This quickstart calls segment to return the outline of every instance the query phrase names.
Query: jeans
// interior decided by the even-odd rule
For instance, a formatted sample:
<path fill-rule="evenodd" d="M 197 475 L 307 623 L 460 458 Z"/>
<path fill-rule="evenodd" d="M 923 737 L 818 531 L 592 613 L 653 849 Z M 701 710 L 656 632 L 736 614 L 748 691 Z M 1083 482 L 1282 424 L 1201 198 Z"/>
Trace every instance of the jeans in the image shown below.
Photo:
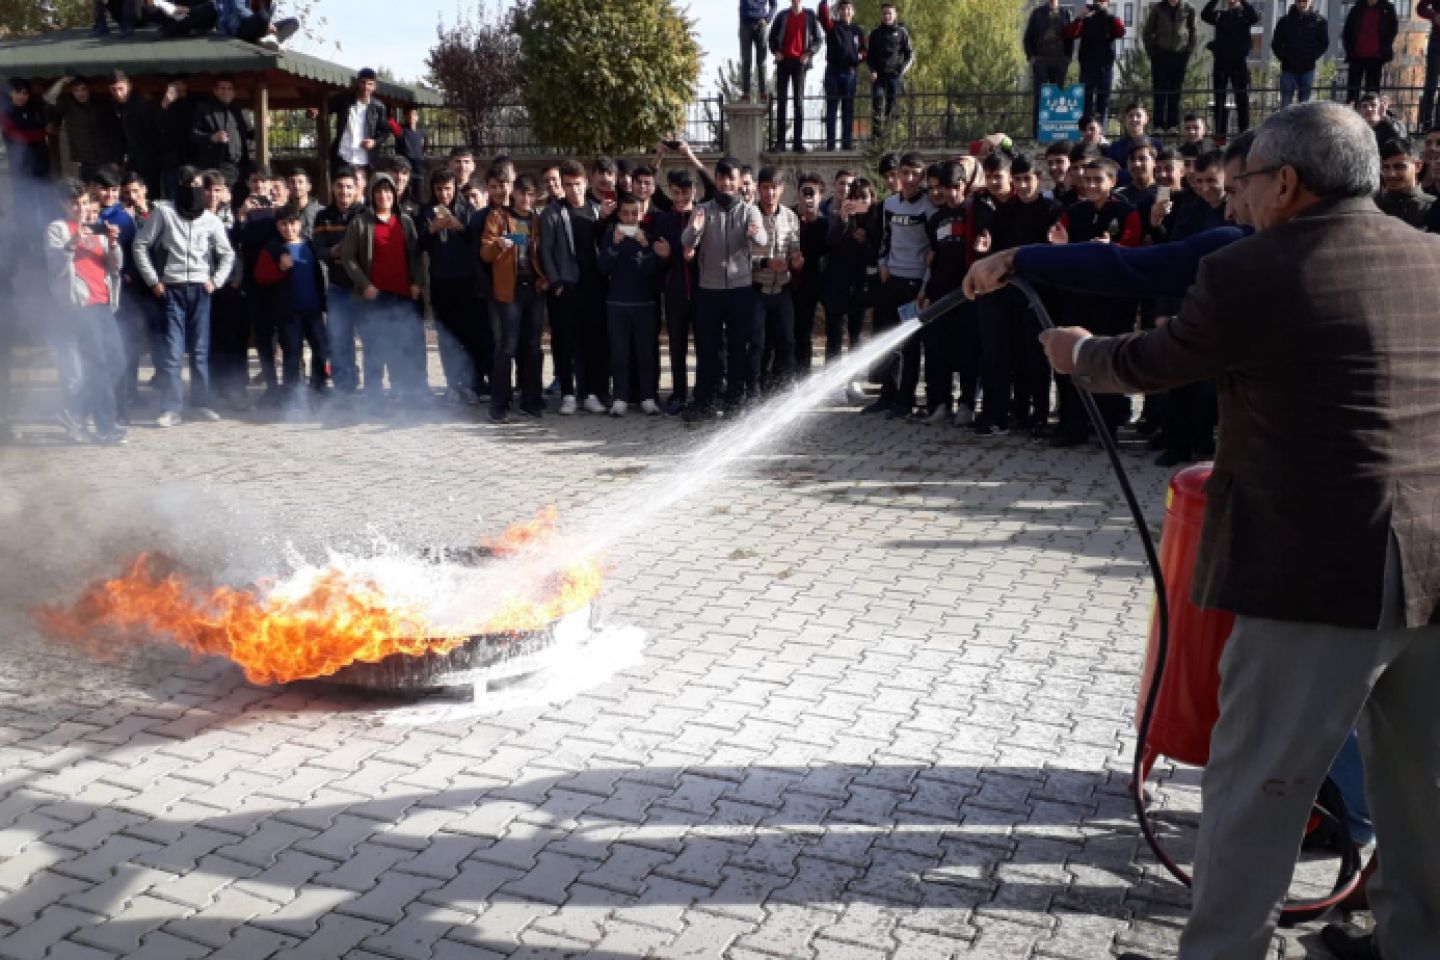
<path fill-rule="evenodd" d="M 298 390 L 302 383 L 303 346 L 308 343 L 311 352 L 310 371 L 310 387 L 316 391 L 324 389 L 327 358 L 327 337 L 324 314 L 317 311 L 307 312 L 293 312 L 279 324 L 279 336 L 283 362 L 283 385 L 288 390 Z"/>
<path fill-rule="evenodd" d="M 424 322 L 420 304 L 407 297 L 381 290 L 373 301 L 357 297 L 352 301 L 356 308 L 356 322 L 362 348 L 363 378 L 366 394 L 373 402 L 383 398 L 385 373 L 388 369 L 392 389 L 399 395 L 418 395 L 426 390 Z"/>
<path fill-rule="evenodd" d="M 75 355 L 79 362 L 79 387 L 72 404 L 67 401 L 67 411 L 77 423 L 83 424 L 87 416 L 93 417 L 96 431 L 103 436 L 116 430 L 116 386 L 122 377 L 124 351 L 116 318 L 108 303 L 74 308 L 72 331 Z"/>
<path fill-rule="evenodd" d="M 903 79 L 899 76 L 881 74 L 874 78 L 872 86 L 872 136 L 877 139 L 883 136 L 883 129 L 886 122 L 893 118 L 903 89 Z"/>
<path fill-rule="evenodd" d="M 1152 59 L 1152 76 L 1154 88 L 1153 105 L 1154 126 L 1158 131 L 1178 128 L 1181 124 L 1181 97 L 1189 56 L 1182 52 L 1157 52 Z"/>
<path fill-rule="evenodd" d="M 547 294 L 547 312 L 551 333 L 552 357 L 555 375 L 559 382 L 562 397 L 576 396 L 576 359 L 579 345 L 580 301 L 578 288 L 569 287 L 558 293 L 553 291 Z"/>
<path fill-rule="evenodd" d="M 181 374 L 187 352 L 189 356 L 191 378 L 189 399 L 191 407 L 208 407 L 210 403 L 209 366 L 211 295 L 201 283 L 167 285 L 165 290 L 166 354 L 162 363 L 162 404 L 165 412 L 179 413 L 183 405 L 183 388 Z"/>
<path fill-rule="evenodd" d="M 1042 87 L 1048 83 L 1064 87 L 1069 65 L 1068 59 L 1048 59 L 1038 58 L 1031 64 L 1032 82 L 1034 97 L 1032 120 L 1032 128 L 1036 137 L 1039 138 L 1039 116 Z"/>
<path fill-rule="evenodd" d="M 873 323 L 875 335 L 899 325 L 899 311 L 902 306 L 914 302 L 921 292 L 922 280 L 901 278 L 893 275 L 881 286 Z M 904 398 L 900 382 L 905 376 L 905 348 L 903 344 L 888 356 L 878 361 L 871 370 L 870 380 L 881 385 L 880 399 L 899 406 Z M 918 367 L 914 383 L 918 384 Z M 913 384 L 910 399 L 913 406 Z"/>
<path fill-rule="evenodd" d="M 694 406 L 702 409 L 713 405 L 721 377 L 728 371 L 726 403 L 737 403 L 743 398 L 751 335 L 754 323 L 754 289 L 749 285 L 735 289 L 721 290 L 702 289 L 698 292 L 696 317 L 697 377 Z M 721 350 L 722 341 L 728 352 L 728 356 L 722 363 Z"/>
<path fill-rule="evenodd" d="M 1419 112 L 1418 132 L 1422 134 L 1435 126 L 1435 105 L 1437 89 L 1440 85 L 1440 28 L 1432 28 L 1427 47 L 1425 77 Z"/>
<path fill-rule="evenodd" d="M 693 297 L 668 291 L 665 298 L 666 323 L 672 378 L 672 396 L 682 404 L 689 398 L 689 370 L 688 351 L 691 332 L 695 325 L 696 304 Z"/>
<path fill-rule="evenodd" d="M 1312 97 L 1315 72 L 1313 69 L 1302 73 L 1281 72 L 1280 79 L 1281 107 L 1285 107 L 1296 101 L 1298 96 L 1298 102 L 1303 103 L 1308 102 Z"/>
<path fill-rule="evenodd" d="M 855 99 L 857 79 L 854 69 L 842 72 L 826 72 L 823 83 L 826 100 L 825 125 L 826 135 L 826 149 L 832 151 L 836 149 L 837 139 L 836 129 L 837 117 L 840 123 L 839 141 L 841 149 L 849 151 L 854 147 Z"/>
<path fill-rule="evenodd" d="M 1347 77 L 1347 102 L 1354 103 L 1363 91 L 1379 91 L 1384 63 L 1380 58 L 1350 58 Z"/>
<path fill-rule="evenodd" d="M 536 290 L 533 282 L 517 281 L 512 302 L 492 302 L 490 317 L 495 346 L 494 362 L 491 378 L 491 412 L 500 416 L 509 409 L 513 397 L 511 363 L 515 364 L 519 382 L 522 409 L 532 412 L 543 409 L 541 368 L 543 364 L 541 349 L 544 315 L 544 299 Z"/>
<path fill-rule="evenodd" d="M 346 394 L 355 392 L 359 384 L 359 375 L 355 345 L 355 320 L 356 300 L 351 288 L 330 285 L 327 292 L 328 315 L 327 324 L 328 355 L 331 363 L 331 376 L 336 389 Z"/>
<path fill-rule="evenodd" d="M 787 109 L 789 105 L 789 89 L 793 87 L 794 119 L 793 143 L 798 152 L 803 144 L 805 78 L 809 67 L 803 60 L 787 60 L 779 63 L 776 68 L 777 75 L 775 145 L 777 150 L 783 149 L 786 140 L 787 124 Z"/>
<path fill-rule="evenodd" d="M 1227 137 L 1229 112 L 1226 101 L 1227 88 L 1234 90 L 1238 120 L 1237 133 L 1243 133 L 1250 128 L 1249 68 L 1244 59 L 1236 62 L 1214 62 L 1213 79 L 1215 106 L 1215 136 Z"/>
<path fill-rule="evenodd" d="M 758 394 L 757 388 L 763 387 L 766 392 L 777 390 L 788 384 L 793 375 L 795 350 L 794 329 L 794 304 L 788 285 L 773 293 L 763 293 L 757 287 L 754 300 L 755 323 L 751 330 L 760 337 L 759 343 L 752 343 L 747 382 L 753 396 Z"/>
<path fill-rule="evenodd" d="M 1098 116 L 1102 125 L 1108 122 L 1114 69 L 1112 65 L 1082 65 L 1080 69 L 1080 78 L 1084 88 L 1084 112 Z"/>
<path fill-rule="evenodd" d="M 759 92 L 762 98 L 766 90 L 766 61 L 769 56 L 768 43 L 768 23 L 759 21 L 746 22 L 742 20 L 739 30 L 740 53 L 741 97 L 751 97 L 752 56 L 759 82 Z"/>
<path fill-rule="evenodd" d="M 436 323 L 440 357 L 447 385 L 451 390 L 478 389 L 477 360 L 480 349 L 480 332 L 488 323 L 474 294 L 475 285 L 473 277 L 433 277 L 430 282 L 430 296 Z"/>
<path fill-rule="evenodd" d="M 655 389 L 657 376 L 653 346 L 657 336 L 657 304 L 608 304 L 607 309 L 614 392 L 616 399 L 627 399 L 638 389 L 641 400 L 656 400 Z"/>

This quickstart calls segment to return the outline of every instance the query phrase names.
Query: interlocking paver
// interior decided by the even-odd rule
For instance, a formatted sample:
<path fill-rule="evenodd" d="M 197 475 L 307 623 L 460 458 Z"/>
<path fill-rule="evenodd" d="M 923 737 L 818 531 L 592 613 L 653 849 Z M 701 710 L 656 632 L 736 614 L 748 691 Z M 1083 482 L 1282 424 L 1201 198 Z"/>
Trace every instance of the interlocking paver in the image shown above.
<path fill-rule="evenodd" d="M 649 519 L 644 535 L 614 546 L 604 600 L 608 620 L 646 632 L 644 661 L 567 701 L 405 724 L 388 722 L 395 705 L 319 685 L 257 688 L 223 663 L 153 651 L 133 662 L 95 663 L 77 652 L 40 643 L 20 620 L 0 631 L 0 769 L 16 779 L 0 806 L 0 945 L 45 940 L 57 951 L 180 958 L 430 958 L 585 955 L 777 958 L 1102 957 L 1126 947 L 1172 957 L 1186 893 L 1134 862 L 1140 847 L 1125 793 L 1133 704 L 1149 613 L 1148 582 L 1102 458 L 1087 451 L 1054 452 L 1014 436 L 980 446 L 954 430 L 890 423 L 826 408 L 723 488 Z M 68 539 L 46 535 L 56 507 L 116 542 L 150 547 L 153 490 L 180 490 L 203 507 L 186 515 L 191 541 L 258 562 L 292 544 L 313 557 L 348 531 L 372 530 L 398 544 L 469 542 L 550 502 L 567 518 L 603 510 L 634 483 L 656 479 L 697 436 L 668 421 L 576 417 L 491 428 L 447 411 L 427 423 L 258 423 L 242 419 L 163 432 L 137 428 L 124 451 L 15 446 L 0 518 L 30 545 L 26 564 L 0 581 L 0 611 L 19 610 L 73 581 Z M 1152 520 L 1160 517 L 1164 474 L 1128 452 Z M 1193 815 L 1197 781 L 1170 778 L 1162 790 L 1167 810 Z M 1182 857 L 1193 845 L 1193 820 L 1176 820 Z"/>

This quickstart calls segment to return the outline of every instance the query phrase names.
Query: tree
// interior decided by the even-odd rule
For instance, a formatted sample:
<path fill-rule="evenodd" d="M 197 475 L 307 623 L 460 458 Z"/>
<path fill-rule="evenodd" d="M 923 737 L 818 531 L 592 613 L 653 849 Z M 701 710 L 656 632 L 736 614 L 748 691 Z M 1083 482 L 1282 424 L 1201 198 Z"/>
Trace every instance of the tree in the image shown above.
<path fill-rule="evenodd" d="M 456 107 L 468 142 L 482 146 L 492 142 L 498 129 L 506 124 L 506 112 L 512 112 L 518 96 L 520 47 L 518 41 L 499 12 L 492 13 L 487 0 L 479 0 L 472 15 L 460 14 L 453 26 L 447 26 L 442 19 L 437 25 L 437 42 L 426 57 L 427 81 L 446 94 L 448 102 Z"/>
<path fill-rule="evenodd" d="M 699 77 L 700 53 L 693 21 L 671 0 L 520 0 L 513 15 L 513 30 L 520 37 L 522 90 L 536 138 L 558 149 L 582 153 L 646 148 L 684 126 L 685 111 Z"/>
<path fill-rule="evenodd" d="M 89 0 L 0 0 L 0 37 L 20 37 L 31 36 L 47 30 L 88 26 L 92 21 L 92 9 Z"/>
<path fill-rule="evenodd" d="M 1017 90 L 1024 73 L 1022 41 L 1025 0 L 951 0 L 922 2 L 916 1 L 901 6 L 901 23 L 910 31 L 916 52 L 915 64 L 907 78 L 907 87 L 914 92 L 987 93 Z M 880 23 L 880 0 L 856 0 L 856 21 L 869 31 Z"/>

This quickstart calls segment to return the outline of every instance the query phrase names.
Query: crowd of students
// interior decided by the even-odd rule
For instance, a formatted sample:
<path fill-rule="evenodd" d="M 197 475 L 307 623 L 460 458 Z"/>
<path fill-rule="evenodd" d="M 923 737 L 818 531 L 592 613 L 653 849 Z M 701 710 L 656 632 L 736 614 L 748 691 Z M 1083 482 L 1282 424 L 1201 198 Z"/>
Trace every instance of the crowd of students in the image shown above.
<path fill-rule="evenodd" d="M 1199 116 L 1184 117 L 1185 137 L 1172 149 L 1149 136 L 1146 107 L 1130 104 L 1123 138 L 1106 143 L 1093 116 L 1081 121 L 1080 142 L 1051 144 L 1037 157 L 1012 151 L 1006 137 L 987 138 L 977 155 L 929 165 L 916 153 L 884 157 L 878 183 L 843 169 L 832 181 L 724 160 L 707 170 L 685 143 L 660 144 L 653 166 L 606 158 L 564 162 L 532 177 L 501 156 L 478 175 L 474 152 L 458 147 L 427 177 L 401 156 L 353 166 L 337 155 L 328 204 L 315 197 L 304 167 L 277 173 L 255 166 L 239 184 L 222 168 L 180 167 L 171 200 L 152 202 L 145 176 L 102 165 L 62 187 L 42 235 L 57 320 L 48 327 L 66 400 L 60 423 L 75 441 L 121 442 L 141 394 L 140 360 L 152 357 L 162 427 L 257 407 L 276 410 L 353 402 L 372 414 L 437 403 L 427 370 L 426 315 L 434 318 L 446 402 L 485 406 L 490 421 L 557 413 L 680 415 L 692 422 L 733 415 L 897 323 L 903 306 L 935 301 L 958 288 L 975 259 L 1028 244 L 1100 242 L 1132 247 L 1181 241 L 1226 220 L 1224 167 Z M 957 308 L 868 371 L 875 391 L 858 381 L 828 398 L 884 417 L 960 425 L 985 438 L 1020 429 L 1062 447 L 1087 443 L 1089 426 L 1065 377 L 1055 381 L 1035 341 L 1036 324 L 1023 297 L 1003 290 Z M 1440 231 L 1440 129 L 1427 134 L 1421 155 L 1375 100 L 1357 105 L 1375 131 L 1385 173 L 1380 207 L 1420 229 Z M 1147 399 L 1138 425 L 1171 464 L 1208 455 L 1213 445 L 1213 401 L 1202 394 Z M 1051 290 L 1046 295 L 1055 319 L 1109 334 L 1163 322 L 1177 303 L 1105 299 Z M 3 258 L 18 293 L 28 279 L 22 220 L 19 248 Z M 1111 431 L 1132 420 L 1129 400 L 1101 401 Z M 254 350 L 262 393 L 252 396 L 249 351 Z M 363 150 L 368 138 L 347 136 L 343 150 Z M 542 336 L 548 325 L 551 371 L 547 378 Z M 823 325 L 823 357 L 813 348 L 817 321 Z M 18 309 L 0 312 L 12 332 Z M 368 106 L 355 103 L 360 133 Z"/>

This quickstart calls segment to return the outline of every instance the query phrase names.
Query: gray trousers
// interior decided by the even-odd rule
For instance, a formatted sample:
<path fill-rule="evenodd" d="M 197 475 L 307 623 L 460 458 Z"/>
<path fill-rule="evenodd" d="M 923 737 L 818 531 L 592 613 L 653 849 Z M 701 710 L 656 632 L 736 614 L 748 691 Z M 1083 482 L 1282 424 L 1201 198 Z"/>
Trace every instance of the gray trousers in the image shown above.
<path fill-rule="evenodd" d="M 1368 886 L 1377 925 L 1377 943 L 1386 960 L 1440 956 L 1440 695 L 1440 627 L 1403 629 L 1398 558 L 1393 541 L 1385 575 L 1385 604 L 1377 631 L 1240 617 L 1221 660 L 1220 717 L 1212 737 L 1211 756 L 1203 777 L 1203 809 L 1196 855 L 1192 912 L 1181 939 L 1180 960 L 1259 960 L 1265 958 L 1294 867 L 1313 798 L 1357 718 L 1366 773 L 1366 789 L 1381 851 L 1381 867 Z"/>

